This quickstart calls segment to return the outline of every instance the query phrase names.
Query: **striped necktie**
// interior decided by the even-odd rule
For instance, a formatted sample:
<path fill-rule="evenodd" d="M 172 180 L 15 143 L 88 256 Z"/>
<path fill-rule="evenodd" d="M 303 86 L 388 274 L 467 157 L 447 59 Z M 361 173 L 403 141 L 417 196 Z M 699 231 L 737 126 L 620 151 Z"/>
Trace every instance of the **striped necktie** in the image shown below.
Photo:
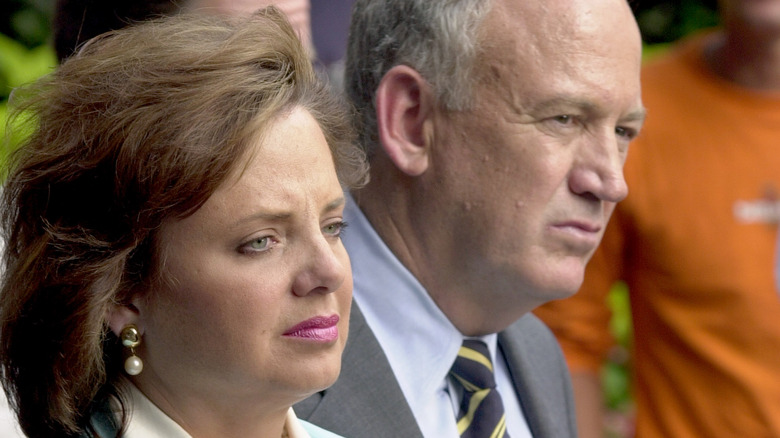
<path fill-rule="evenodd" d="M 463 343 L 450 373 L 464 389 L 456 424 L 461 438 L 509 438 L 506 428 L 506 418 L 500 395 L 497 390 L 493 371 L 493 367 L 487 346 L 483 341 L 466 339 Z"/>

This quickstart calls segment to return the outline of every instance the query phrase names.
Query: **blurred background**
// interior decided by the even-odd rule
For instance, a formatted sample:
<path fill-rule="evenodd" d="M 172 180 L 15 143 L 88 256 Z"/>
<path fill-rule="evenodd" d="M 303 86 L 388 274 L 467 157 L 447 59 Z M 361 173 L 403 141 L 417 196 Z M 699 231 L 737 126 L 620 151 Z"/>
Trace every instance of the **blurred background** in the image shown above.
<path fill-rule="evenodd" d="M 4 0 L 0 9 L 0 123 L 0 137 L 6 145 L 18 143 L 20 133 L 6 129 L 7 99 L 13 88 L 37 78 L 51 71 L 56 66 L 56 59 L 50 43 L 50 23 L 54 8 L 54 0 Z M 717 25 L 716 0 L 648 1 L 630 1 L 646 43 L 645 58 L 651 57 L 665 49 L 667 44 L 699 29 Z M 617 286 L 608 299 L 614 313 L 612 329 L 619 343 L 611 356 L 611 362 L 604 367 L 605 403 L 610 413 L 609 420 L 610 438 L 623 438 L 631 428 L 632 408 L 629 379 L 631 326 L 626 287 Z M 322 8 L 327 8 L 328 0 L 312 0 L 314 39 L 316 47 L 318 38 L 318 17 L 326 17 L 315 12 Z M 320 49 L 321 55 L 337 57 L 325 51 Z M 334 23 L 326 23 L 321 28 L 326 28 Z M 14 133 L 6 138 L 6 132 Z M 5 153 L 1 152 L 0 163 Z"/>
<path fill-rule="evenodd" d="M 48 44 L 50 39 L 50 22 L 54 9 L 54 0 L 3 0 L 0 10 L 0 107 L 0 120 L 5 120 L 5 106 L 11 89 L 23 83 L 28 82 L 51 70 L 56 63 L 53 51 Z M 718 22 L 715 12 L 716 0 L 686 0 L 678 1 L 648 0 L 636 1 L 630 1 L 637 17 L 645 41 L 649 46 L 646 53 L 650 56 L 656 51 L 663 49 L 664 44 L 675 40 L 699 28 L 711 26 Z M 316 10 L 327 6 L 328 0 L 312 0 L 312 10 Z M 317 28 L 316 19 L 322 15 L 314 13 L 313 27 Z M 323 56 L 330 56 L 323 51 Z"/>

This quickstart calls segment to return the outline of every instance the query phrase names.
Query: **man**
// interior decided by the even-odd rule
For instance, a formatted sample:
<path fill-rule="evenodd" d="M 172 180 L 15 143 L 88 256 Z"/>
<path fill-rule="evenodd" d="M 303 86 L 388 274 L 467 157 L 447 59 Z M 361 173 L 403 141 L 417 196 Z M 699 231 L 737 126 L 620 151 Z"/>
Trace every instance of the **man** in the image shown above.
<path fill-rule="evenodd" d="M 613 282 L 621 278 L 628 283 L 634 324 L 632 390 L 636 403 L 636 437 L 779 437 L 780 433 L 780 301 L 773 271 L 777 248 L 777 225 L 780 219 L 780 1 L 722 0 L 719 5 L 723 28 L 694 36 L 642 71 L 643 94 L 649 113 L 648 122 L 625 167 L 631 195 L 619 205 L 602 244 L 588 270 L 583 288 L 575 297 L 539 310 L 559 336 L 572 369 L 578 403 L 583 419 L 597 419 L 601 402 L 598 369 L 610 346 L 604 297 Z M 597 421 L 581 425 L 582 438 L 602 436 L 602 424 Z"/>
<path fill-rule="evenodd" d="M 530 311 L 542 303 L 573 294 L 581 284 L 585 265 L 598 244 L 614 205 L 627 195 L 622 169 L 629 142 L 640 129 L 643 118 L 639 81 L 641 38 L 629 7 L 624 0 L 485 1 L 359 0 L 354 7 L 347 58 L 347 92 L 360 115 L 358 126 L 372 166 L 371 183 L 355 193 L 344 218 L 352 225 L 343 239 L 352 259 L 355 284 L 353 318 L 341 376 L 333 387 L 295 406 L 299 416 L 349 437 L 458 437 L 488 416 L 460 412 L 461 396 L 472 397 L 461 381 L 448 376 L 465 338 L 484 340 L 488 352 L 481 354 L 482 362 L 494 367 L 506 429 L 511 437 L 571 437 L 575 434 L 568 376 L 556 342 Z"/>

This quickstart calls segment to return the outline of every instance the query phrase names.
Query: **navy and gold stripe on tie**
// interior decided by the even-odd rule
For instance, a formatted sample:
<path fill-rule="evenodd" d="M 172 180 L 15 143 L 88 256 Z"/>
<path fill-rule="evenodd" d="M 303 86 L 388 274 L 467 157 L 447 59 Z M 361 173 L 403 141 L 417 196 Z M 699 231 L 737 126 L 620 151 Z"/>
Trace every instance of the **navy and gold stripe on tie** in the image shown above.
<path fill-rule="evenodd" d="M 487 346 L 484 342 L 477 340 L 464 340 L 463 345 L 459 351 L 458 356 L 451 370 L 451 374 L 457 383 L 461 385 L 464 389 L 457 421 L 458 432 L 462 438 L 509 438 L 506 428 L 506 418 L 501 399 L 496 387 L 492 364 Z"/>

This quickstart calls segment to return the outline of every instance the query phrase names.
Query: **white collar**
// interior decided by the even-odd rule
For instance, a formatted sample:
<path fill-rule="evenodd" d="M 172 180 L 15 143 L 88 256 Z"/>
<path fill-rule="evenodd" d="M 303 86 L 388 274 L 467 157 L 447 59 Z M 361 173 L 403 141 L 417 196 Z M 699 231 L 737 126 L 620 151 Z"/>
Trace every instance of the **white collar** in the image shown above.
<path fill-rule="evenodd" d="M 122 438 L 193 438 L 185 430 L 162 411 L 153 403 L 133 384 L 127 382 L 126 386 L 128 393 L 131 413 L 127 428 Z M 287 438 L 311 438 L 297 418 L 292 408 L 288 409 L 284 429 Z"/>
<path fill-rule="evenodd" d="M 353 296 L 385 353 L 403 393 L 420 427 L 424 430 L 432 415 L 442 415 L 431 411 L 434 404 L 441 403 L 442 393 L 447 391 L 447 376 L 464 338 L 438 307 L 421 284 L 386 246 L 352 198 L 348 197 L 344 215 L 349 227 L 344 234 L 343 241 L 351 259 L 354 282 Z M 480 338 L 487 343 L 494 361 L 496 356 L 497 335 L 493 334 Z M 452 405 L 448 398 L 445 403 Z"/>

